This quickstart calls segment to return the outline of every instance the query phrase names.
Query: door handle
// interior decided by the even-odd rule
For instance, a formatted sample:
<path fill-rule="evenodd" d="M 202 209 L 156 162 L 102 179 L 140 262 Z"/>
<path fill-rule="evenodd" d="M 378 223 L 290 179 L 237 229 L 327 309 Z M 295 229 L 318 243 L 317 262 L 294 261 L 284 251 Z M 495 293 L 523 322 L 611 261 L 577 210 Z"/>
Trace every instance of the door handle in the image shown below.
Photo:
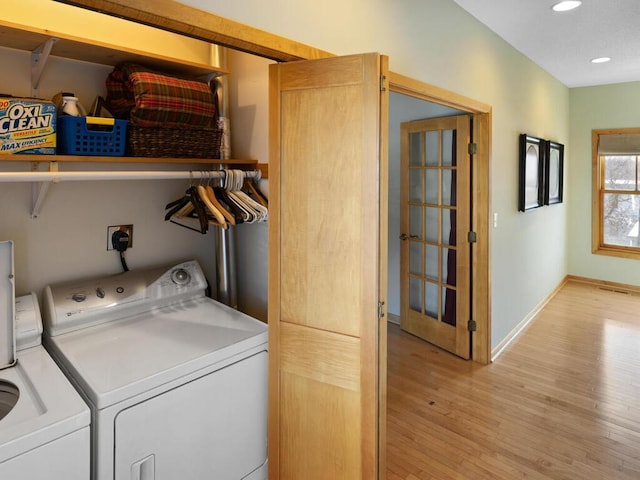
<path fill-rule="evenodd" d="M 132 464 L 131 469 L 131 480 L 155 480 L 155 455 L 152 454 L 141 460 Z"/>
<path fill-rule="evenodd" d="M 401 240 L 405 241 L 409 239 L 416 239 L 420 237 L 417 235 L 407 235 L 406 233 L 402 233 L 399 237 Z"/>

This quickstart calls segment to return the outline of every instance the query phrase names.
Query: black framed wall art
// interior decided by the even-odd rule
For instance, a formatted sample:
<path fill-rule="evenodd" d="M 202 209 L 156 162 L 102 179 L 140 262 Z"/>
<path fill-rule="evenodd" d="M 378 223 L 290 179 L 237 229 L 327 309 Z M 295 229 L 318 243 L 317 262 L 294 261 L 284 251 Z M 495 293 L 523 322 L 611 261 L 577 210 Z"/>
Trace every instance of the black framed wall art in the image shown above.
<path fill-rule="evenodd" d="M 545 192 L 544 186 L 544 176 L 546 144 L 545 140 L 526 134 L 521 134 L 519 141 L 519 191 L 518 210 L 524 212 L 537 208 L 543 205 Z"/>
<path fill-rule="evenodd" d="M 544 199 L 544 204 L 549 205 L 563 202 L 563 178 L 564 156 L 564 145 L 553 141 L 547 141 L 545 150 Z"/>

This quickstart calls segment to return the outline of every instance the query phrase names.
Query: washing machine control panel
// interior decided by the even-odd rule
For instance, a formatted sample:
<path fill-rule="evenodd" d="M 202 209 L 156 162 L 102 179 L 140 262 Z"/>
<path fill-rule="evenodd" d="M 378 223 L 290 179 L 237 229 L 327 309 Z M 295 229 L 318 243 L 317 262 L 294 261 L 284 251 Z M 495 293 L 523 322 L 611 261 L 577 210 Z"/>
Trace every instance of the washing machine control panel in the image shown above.
<path fill-rule="evenodd" d="M 197 261 L 188 261 L 174 266 L 127 272 L 102 278 L 79 282 L 69 282 L 53 286 L 47 286 L 45 290 L 45 329 L 50 336 L 99 323 L 103 323 L 171 304 L 186 299 L 203 296 L 207 285 L 206 279 Z"/>

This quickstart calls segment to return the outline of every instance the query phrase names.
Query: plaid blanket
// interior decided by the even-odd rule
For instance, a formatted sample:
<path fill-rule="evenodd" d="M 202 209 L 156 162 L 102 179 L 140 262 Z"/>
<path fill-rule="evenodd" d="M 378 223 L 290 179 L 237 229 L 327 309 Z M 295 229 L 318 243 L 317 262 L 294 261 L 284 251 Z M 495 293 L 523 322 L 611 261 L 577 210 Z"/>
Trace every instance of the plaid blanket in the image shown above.
<path fill-rule="evenodd" d="M 156 72 L 135 64 L 126 63 L 115 67 L 106 80 L 107 94 L 106 105 L 116 118 L 128 119 L 133 125 L 142 127 L 205 128 L 217 126 L 217 97 L 206 83 L 179 78 Z"/>

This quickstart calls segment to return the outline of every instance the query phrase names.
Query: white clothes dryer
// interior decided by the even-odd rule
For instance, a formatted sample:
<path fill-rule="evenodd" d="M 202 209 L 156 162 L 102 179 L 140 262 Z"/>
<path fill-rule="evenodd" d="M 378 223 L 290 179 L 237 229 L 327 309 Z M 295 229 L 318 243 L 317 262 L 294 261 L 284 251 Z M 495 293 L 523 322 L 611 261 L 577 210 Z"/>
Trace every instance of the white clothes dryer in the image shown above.
<path fill-rule="evenodd" d="M 32 294 L 15 299 L 15 321 L 17 364 L 0 372 L 0 479 L 23 480 L 88 480 L 90 473 L 90 410 L 58 367 L 41 345 L 42 324 L 36 296 Z"/>
<path fill-rule="evenodd" d="M 97 480 L 199 480 L 207 478 L 222 480 L 265 480 L 267 475 L 267 330 L 265 324 L 205 296 L 206 280 L 196 260 L 171 267 L 124 273 L 96 280 L 72 282 L 46 288 L 43 304 L 46 346 L 82 394 L 92 410 L 92 479 Z"/>

